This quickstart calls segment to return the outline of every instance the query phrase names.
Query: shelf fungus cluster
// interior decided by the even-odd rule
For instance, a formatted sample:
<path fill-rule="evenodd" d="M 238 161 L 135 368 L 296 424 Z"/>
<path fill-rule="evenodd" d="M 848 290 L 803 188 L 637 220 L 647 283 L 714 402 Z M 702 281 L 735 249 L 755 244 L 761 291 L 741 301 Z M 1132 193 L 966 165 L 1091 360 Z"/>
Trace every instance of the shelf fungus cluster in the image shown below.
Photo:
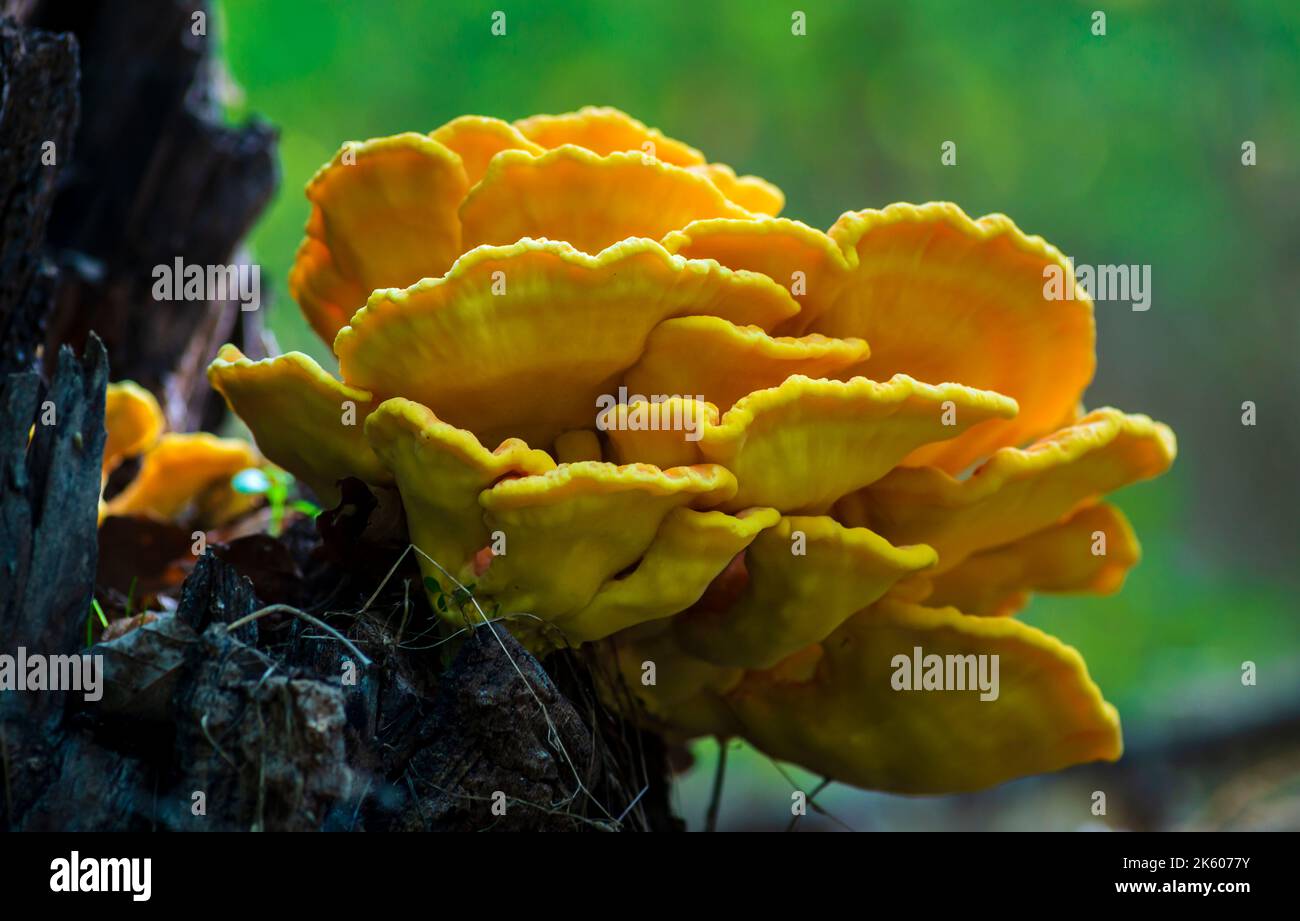
<path fill-rule="evenodd" d="M 164 416 L 155 396 L 131 380 L 108 384 L 105 400 L 105 443 L 103 457 L 102 484 L 107 487 L 110 476 L 127 461 L 139 461 L 133 476 L 117 493 L 99 504 L 99 522 L 109 517 L 142 517 L 169 522 L 191 519 L 212 527 L 248 510 L 251 500 L 235 491 L 230 481 L 238 472 L 262 463 L 255 450 L 243 440 L 218 437 L 204 432 L 190 433 L 166 432 Z"/>
<path fill-rule="evenodd" d="M 398 490 L 428 577 L 463 581 L 535 648 L 593 643 L 610 703 L 670 736 L 741 736 L 771 755 L 860 786 L 915 794 L 976 789 L 1019 776 L 1120 755 L 1120 724 L 1073 649 L 1012 617 L 1032 592 L 1115 592 L 1138 556 L 1133 530 L 1102 494 L 1165 471 L 1176 453 L 1171 430 L 1143 416 L 1079 405 L 1095 367 L 1092 306 L 1088 299 L 1045 300 L 1044 269 L 1070 266 L 1058 250 L 997 214 L 974 220 L 947 202 L 845 213 L 827 233 L 779 216 L 784 195 L 765 180 L 743 176 L 613 109 L 518 120 L 463 116 L 433 131 L 346 144 L 306 187 L 312 210 L 289 283 L 309 322 L 337 354 L 341 381 L 298 352 L 254 363 L 227 345 L 208 373 L 268 456 L 330 500 L 343 476 Z M 998 656 L 1001 693 L 900 693 L 891 685 L 894 658 L 919 650 L 938 656 Z"/>

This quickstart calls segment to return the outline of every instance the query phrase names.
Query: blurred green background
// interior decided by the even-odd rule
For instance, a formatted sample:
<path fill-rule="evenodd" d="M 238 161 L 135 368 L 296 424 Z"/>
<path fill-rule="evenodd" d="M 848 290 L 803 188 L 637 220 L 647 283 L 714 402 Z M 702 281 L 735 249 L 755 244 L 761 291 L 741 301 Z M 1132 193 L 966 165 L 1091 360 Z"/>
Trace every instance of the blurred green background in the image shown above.
<path fill-rule="evenodd" d="M 833 787 L 818 799 L 836 817 L 809 816 L 806 827 L 1153 827 L 1277 823 L 1300 828 L 1294 788 L 1300 699 L 1300 618 L 1297 611 L 1300 303 L 1295 266 L 1300 243 L 1300 5 L 1295 2 L 1022 2 L 738 0 L 417 2 L 413 0 L 226 0 L 217 7 L 231 119 L 262 116 L 280 128 L 283 188 L 251 240 L 256 257 L 277 285 L 271 324 L 281 346 L 331 358 L 300 318 L 283 284 L 307 214 L 303 183 L 344 141 L 436 126 L 464 112 L 513 118 L 595 104 L 615 105 L 743 172 L 759 174 L 785 189 L 788 216 L 825 228 L 843 211 L 900 201 L 953 200 L 973 215 L 1001 210 L 1084 264 L 1151 264 L 1154 295 L 1148 312 L 1098 304 L 1099 366 L 1087 403 L 1145 412 L 1174 426 L 1181 454 L 1172 474 L 1118 495 L 1144 543 L 1144 559 L 1116 598 L 1038 598 L 1024 617 L 1081 649 L 1097 682 L 1123 715 L 1128 753 L 1119 766 L 1080 769 L 974 796 L 911 800 Z M 727 778 L 722 827 L 782 828 L 789 819 L 791 782 L 761 754 L 737 750 Z M 682 813 L 697 828 L 706 806 L 716 746 L 702 742 L 678 792 Z M 1117 790 L 1105 818 L 1089 813 L 1092 789 Z M 1239 675 L 1244 660 L 1258 663 L 1258 686 L 1243 687 Z M 1283 801 L 1253 820 L 1251 795 Z M 957 166 L 940 165 L 940 144 L 957 142 Z M 807 13 L 807 35 L 791 35 L 792 10 Z M 506 12 L 507 35 L 490 34 L 492 11 Z M 1258 406 L 1258 426 L 1243 427 L 1241 403 Z M 1106 11 L 1106 36 L 1092 35 L 1092 10 Z M 1242 166 L 1242 143 L 1256 143 L 1258 165 Z M 817 781 L 783 767 L 803 790 Z"/>

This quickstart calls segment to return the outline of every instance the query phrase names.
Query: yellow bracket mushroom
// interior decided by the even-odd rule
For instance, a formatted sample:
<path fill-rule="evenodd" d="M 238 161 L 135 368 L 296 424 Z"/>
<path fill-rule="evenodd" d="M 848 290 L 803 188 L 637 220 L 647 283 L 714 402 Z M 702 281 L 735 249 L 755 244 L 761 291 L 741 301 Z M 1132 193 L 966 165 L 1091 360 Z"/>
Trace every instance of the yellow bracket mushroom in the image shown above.
<path fill-rule="evenodd" d="M 1057 249 L 998 214 L 974 220 L 949 202 L 847 212 L 827 233 L 782 217 L 783 194 L 614 109 L 592 108 L 513 122 L 466 115 L 430 132 L 346 143 L 309 183 L 310 216 L 289 284 L 307 319 L 338 355 L 341 381 L 298 353 L 254 363 L 227 346 L 209 374 L 266 454 L 330 500 L 343 476 L 398 489 L 425 573 L 446 592 L 461 580 L 540 654 L 557 645 L 595 644 L 604 698 L 632 718 L 672 736 L 741 735 L 766 752 L 845 782 L 908 793 L 968 790 L 1079 762 L 1120 757 L 1119 723 L 1075 651 L 1011 618 L 1033 592 L 1115 592 L 1139 556 L 1132 527 L 1101 495 L 1168 469 L 1176 453 L 1173 433 L 1143 416 L 1079 409 L 1095 367 L 1092 303 L 1084 296 L 1046 300 L 1043 272 L 1056 270 L 1073 286 L 1070 264 Z M 967 687 L 936 694 L 899 686 L 894 661 L 997 663 L 998 693 Z"/>
<path fill-rule="evenodd" d="M 177 521 L 187 512 L 201 510 L 208 525 L 220 524 L 248 508 L 250 500 L 230 488 L 230 479 L 239 471 L 259 465 L 260 459 L 251 446 L 242 440 L 216 437 L 207 433 L 164 433 L 165 424 L 162 410 L 151 393 L 130 380 L 107 385 L 105 408 L 106 435 L 103 462 L 103 482 L 107 484 L 108 476 L 128 458 L 139 457 L 140 463 L 136 475 L 115 497 L 100 502 L 99 521 L 111 516 L 139 516 L 164 521 Z"/>

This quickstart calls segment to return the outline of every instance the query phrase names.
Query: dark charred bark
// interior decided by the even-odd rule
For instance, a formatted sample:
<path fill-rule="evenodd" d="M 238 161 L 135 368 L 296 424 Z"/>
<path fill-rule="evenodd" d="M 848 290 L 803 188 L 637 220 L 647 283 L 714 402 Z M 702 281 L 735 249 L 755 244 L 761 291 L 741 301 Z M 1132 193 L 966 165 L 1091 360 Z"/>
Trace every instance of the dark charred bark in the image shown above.
<path fill-rule="evenodd" d="M 28 652 L 45 656 L 77 652 L 90 609 L 96 566 L 95 528 L 103 441 L 104 395 L 108 370 L 103 348 L 93 337 L 81 362 L 67 348 L 60 350 L 55 377 L 47 388 L 35 372 L 9 374 L 0 387 L 0 548 L 0 650 L 17 658 Z M 66 754 L 57 734 L 66 700 L 63 693 L 6 691 L 0 695 L 0 769 L 3 775 L 5 825 L 36 803 Z"/>
<path fill-rule="evenodd" d="M 647 747 L 638 760 L 625 759 L 558 689 L 549 674 L 499 625 L 474 631 L 443 674 L 431 673 L 421 653 L 407 651 L 381 620 L 357 619 L 347 633 L 352 649 L 319 630 L 254 630 L 272 617 L 230 628 L 259 607 L 250 582 L 212 552 L 200 558 L 184 589 L 178 611 L 88 650 L 104 659 L 104 695 L 94 703 L 71 697 L 41 722 L 30 712 L 9 710 L 4 720 L 10 795 L 4 814 L 8 827 L 23 830 L 630 830 L 677 827 L 667 808 L 662 755 Z M 656 781 L 643 778 L 649 764 Z"/>
<path fill-rule="evenodd" d="M 57 34 L 80 47 L 82 116 L 49 223 L 48 247 L 60 270 L 55 309 L 46 329 L 47 354 L 65 341 L 78 348 L 92 328 L 107 345 L 115 379 L 133 379 L 157 394 L 174 431 L 216 427 L 225 406 L 207 385 L 203 371 L 221 344 L 230 340 L 255 357 L 263 357 L 261 311 L 243 311 L 232 296 L 221 302 L 154 299 L 156 265 L 225 265 L 246 261 L 238 246 L 272 196 L 278 181 L 274 129 L 259 122 L 232 129 L 221 122 L 218 70 L 212 51 L 208 4 L 191 0 L 132 0 L 74 3 L 38 0 L 26 19 L 29 26 Z M 194 14 L 204 15 L 201 35 Z"/>
<path fill-rule="evenodd" d="M 74 37 L 23 30 L 7 20 L 0 20 L 0 375 L 32 369 L 38 359 L 57 276 L 44 254 L 45 233 L 61 164 L 70 156 L 72 136 L 77 122 L 77 49 Z"/>

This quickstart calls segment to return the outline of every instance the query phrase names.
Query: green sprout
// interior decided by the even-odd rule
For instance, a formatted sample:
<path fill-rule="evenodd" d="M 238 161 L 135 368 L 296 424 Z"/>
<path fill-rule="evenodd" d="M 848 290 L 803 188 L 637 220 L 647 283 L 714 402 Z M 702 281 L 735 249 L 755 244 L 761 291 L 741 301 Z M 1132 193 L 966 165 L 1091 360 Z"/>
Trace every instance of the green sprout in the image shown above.
<path fill-rule="evenodd" d="M 318 515 L 321 509 L 313 503 L 300 499 L 289 501 L 288 496 L 294 480 L 291 474 L 277 468 L 264 469 L 253 467 L 237 472 L 230 482 L 236 492 L 248 495 L 264 495 L 271 511 L 269 532 L 272 537 L 278 537 L 282 532 L 284 514 L 287 509 L 312 517 Z"/>
<path fill-rule="evenodd" d="M 103 628 L 108 628 L 108 621 L 97 599 L 92 596 L 91 610 L 88 614 L 86 625 L 86 644 L 89 649 L 93 644 L 93 631 L 94 619 L 97 616 Z M 134 580 L 132 586 L 134 589 Z"/>

